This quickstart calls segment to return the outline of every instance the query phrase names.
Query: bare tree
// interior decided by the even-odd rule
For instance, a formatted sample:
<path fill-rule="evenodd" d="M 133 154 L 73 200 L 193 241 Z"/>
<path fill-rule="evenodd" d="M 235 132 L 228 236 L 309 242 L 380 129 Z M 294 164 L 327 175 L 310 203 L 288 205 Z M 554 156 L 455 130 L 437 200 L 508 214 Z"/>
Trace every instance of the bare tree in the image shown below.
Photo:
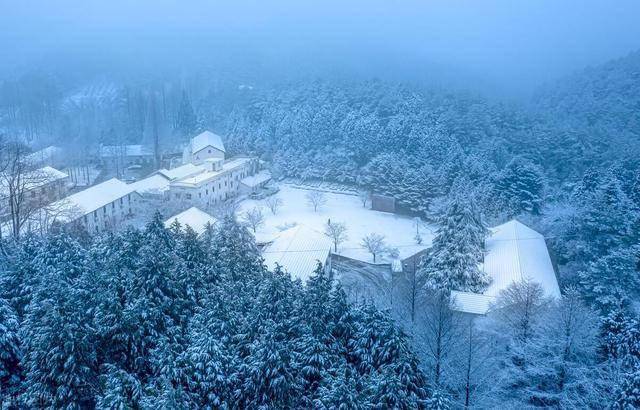
<path fill-rule="evenodd" d="M 247 225 L 251 227 L 254 233 L 255 233 L 258 227 L 264 224 L 264 216 L 261 209 L 255 206 L 253 209 L 246 211 L 243 215 L 243 220 Z"/>
<path fill-rule="evenodd" d="M 306 197 L 308 204 L 312 206 L 315 213 L 321 207 L 326 204 L 327 200 L 325 194 L 320 191 L 314 190 L 307 192 Z"/>
<path fill-rule="evenodd" d="M 363 190 L 362 190 L 358 192 L 358 196 L 361 202 L 363 207 L 366 208 L 366 206 L 370 198 L 370 194 L 369 191 Z"/>
<path fill-rule="evenodd" d="M 443 378 L 451 360 L 451 355 L 460 339 L 461 333 L 460 323 L 462 315 L 452 309 L 451 300 L 447 291 L 435 290 L 424 295 L 423 302 L 419 314 L 420 321 L 422 326 L 416 328 L 416 337 L 420 347 L 420 351 L 425 355 L 424 360 L 425 365 L 429 367 L 433 373 L 434 385 L 439 386 L 443 382 Z"/>
<path fill-rule="evenodd" d="M 0 218 L 10 219 L 11 233 L 15 238 L 19 238 L 23 225 L 46 203 L 46 198 L 39 192 L 39 188 L 46 183 L 49 177 L 45 172 L 32 169 L 27 159 L 28 149 L 22 143 L 12 142 L 3 148 L 0 169 L 4 170 L 0 174 Z"/>
<path fill-rule="evenodd" d="M 376 261 L 376 256 L 384 252 L 387 248 L 384 235 L 379 234 L 375 233 L 371 233 L 362 239 L 361 244 L 368 252 L 372 254 L 374 264 Z"/>
<path fill-rule="evenodd" d="M 492 306 L 491 316 L 499 321 L 504 328 L 502 332 L 510 334 L 514 339 L 525 345 L 530 341 L 543 315 L 550 305 L 550 300 L 545 297 L 543 289 L 540 284 L 526 280 L 512 284 L 507 288 L 501 291 L 496 301 Z"/>
<path fill-rule="evenodd" d="M 265 202 L 267 206 L 274 216 L 275 215 L 276 215 L 283 204 L 283 202 L 281 198 L 277 196 L 274 196 L 276 195 L 268 197 L 265 201 Z"/>
<path fill-rule="evenodd" d="M 337 252 L 338 247 L 341 243 L 345 242 L 348 238 L 347 233 L 347 229 L 346 224 L 337 222 L 331 222 L 331 220 L 328 220 L 325 229 L 325 235 L 331 238 L 333 242 L 334 246 L 334 252 Z"/>

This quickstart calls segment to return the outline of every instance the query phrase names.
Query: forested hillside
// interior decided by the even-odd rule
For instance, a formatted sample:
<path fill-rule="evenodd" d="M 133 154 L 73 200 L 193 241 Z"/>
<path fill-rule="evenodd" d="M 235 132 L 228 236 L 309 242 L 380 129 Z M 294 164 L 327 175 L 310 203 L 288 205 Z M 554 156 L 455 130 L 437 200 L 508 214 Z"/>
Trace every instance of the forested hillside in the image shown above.
<path fill-rule="evenodd" d="M 636 51 L 627 56 L 602 65 L 586 69 L 541 88 L 534 98 L 534 106 L 542 114 L 559 125 L 567 128 L 584 129 L 593 143 L 610 145 L 613 150 L 620 153 L 632 149 L 637 153 L 640 133 L 640 52 Z"/>
<path fill-rule="evenodd" d="M 20 403 L 29 408 L 281 408 L 334 408 L 343 405 L 353 408 L 414 408 L 428 404 L 431 391 L 405 336 L 391 320 L 370 305 L 349 305 L 340 287 L 335 288 L 321 270 L 304 287 L 282 272 L 267 272 L 248 232 L 230 217 L 202 237 L 175 224 L 167 231 L 157 215 L 143 231 L 132 230 L 116 235 L 106 235 L 85 246 L 64 232 L 45 238 L 27 238 L 20 244 L 2 243 L 0 265 L 0 405 L 3 409 Z"/>

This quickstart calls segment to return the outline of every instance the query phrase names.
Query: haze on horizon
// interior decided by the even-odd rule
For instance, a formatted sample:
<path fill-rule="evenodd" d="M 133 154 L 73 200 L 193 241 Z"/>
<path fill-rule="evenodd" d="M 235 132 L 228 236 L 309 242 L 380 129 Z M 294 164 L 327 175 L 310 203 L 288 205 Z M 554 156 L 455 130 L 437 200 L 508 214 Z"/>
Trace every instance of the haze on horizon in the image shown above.
<path fill-rule="evenodd" d="M 293 73 L 321 77 L 337 73 L 348 73 L 360 77 L 387 76 L 402 80 L 437 78 L 510 95 L 527 94 L 537 86 L 590 65 L 596 65 L 640 49 L 640 3 L 632 0 L 611 1 L 554 1 L 516 2 L 504 0 L 479 1 L 324 1 L 302 2 L 288 1 L 264 2 L 245 0 L 224 3 L 198 0 L 186 2 L 168 0 L 129 2 L 123 0 L 78 2 L 69 0 L 11 2 L 4 0 L 0 17 L 0 78 L 20 75 L 28 69 L 41 68 L 72 72 L 83 71 L 108 76 L 118 72 L 156 72 L 166 69 L 188 71 L 200 65 L 221 64 L 237 72 L 258 67 L 283 78 Z"/>

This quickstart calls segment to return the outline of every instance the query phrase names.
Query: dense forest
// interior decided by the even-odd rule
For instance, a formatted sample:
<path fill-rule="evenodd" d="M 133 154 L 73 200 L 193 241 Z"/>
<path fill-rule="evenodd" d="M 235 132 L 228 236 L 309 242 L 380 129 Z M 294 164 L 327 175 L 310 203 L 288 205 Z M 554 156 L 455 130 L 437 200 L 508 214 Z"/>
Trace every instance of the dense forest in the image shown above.
<path fill-rule="evenodd" d="M 497 224 L 516 217 L 544 233 L 556 264 L 564 299 L 551 304 L 534 284 L 523 284 L 502 296 L 500 314 L 473 325 L 444 312 L 446 295 L 426 283 L 451 266 L 423 265 L 425 305 L 419 327 L 406 323 L 393 312 L 380 312 L 370 303 L 348 302 L 339 288 L 332 287 L 320 271 L 307 285 L 291 281 L 285 272 L 267 272 L 248 233 L 231 218 L 199 240 L 193 232 L 162 228 L 158 216 L 143 230 L 92 238 L 62 232 L 47 238 L 24 238 L 21 243 L 3 242 L 0 260 L 0 380 L 4 401 L 19 400 L 30 407 L 177 408 L 359 408 L 474 407 L 637 408 L 640 404 L 640 320 L 637 315 L 640 276 L 640 53 L 573 74 L 541 88 L 530 101 L 515 106 L 472 94 L 382 80 L 325 79 L 285 83 L 250 81 L 212 72 L 196 73 L 181 82 L 168 77 L 145 81 L 79 81 L 39 71 L 0 83 L 0 131 L 39 146 L 54 144 L 66 147 L 80 159 L 101 143 L 149 143 L 151 127 L 158 126 L 165 149 L 207 128 L 222 134 L 230 152 L 256 154 L 269 163 L 275 177 L 343 183 L 394 196 L 407 210 L 443 225 L 457 212 L 471 212 L 481 226 Z M 471 211 L 460 203 L 474 204 Z"/>

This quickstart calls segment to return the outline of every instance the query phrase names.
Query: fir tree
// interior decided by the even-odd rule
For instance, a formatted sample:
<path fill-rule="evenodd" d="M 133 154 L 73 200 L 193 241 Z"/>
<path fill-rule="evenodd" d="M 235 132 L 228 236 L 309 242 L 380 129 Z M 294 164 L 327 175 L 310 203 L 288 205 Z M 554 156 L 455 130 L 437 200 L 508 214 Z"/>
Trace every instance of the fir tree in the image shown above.
<path fill-rule="evenodd" d="M 496 194 L 503 199 L 510 212 L 510 216 L 514 216 L 524 212 L 528 212 L 534 214 L 540 214 L 541 206 L 543 201 L 546 183 L 544 175 L 541 169 L 530 161 L 520 157 L 514 157 L 507 165 L 501 174 L 499 175 L 495 184 L 495 190 Z"/>
<path fill-rule="evenodd" d="M 586 299 L 593 302 L 605 312 L 620 306 L 628 305 L 640 293 L 640 278 L 638 274 L 638 261 L 637 250 L 624 248 L 614 250 L 590 263 L 586 270 L 579 273 L 579 279 Z"/>
<path fill-rule="evenodd" d="M 19 325 L 16 314 L 6 301 L 0 297 L 0 407 L 11 407 L 11 402 L 15 400 L 20 387 L 22 376 L 21 364 L 22 354 L 20 346 L 20 340 L 18 335 L 19 329 Z"/>
<path fill-rule="evenodd" d="M 197 131 L 197 118 L 186 91 L 183 91 L 174 126 L 174 130 L 184 137 L 192 137 Z"/>
<path fill-rule="evenodd" d="M 479 270 L 478 265 L 483 256 L 484 241 L 487 231 L 478 212 L 468 198 L 457 196 L 449 205 L 444 215 L 439 218 L 439 227 L 432 245 L 423 261 L 420 272 L 427 286 L 434 289 L 481 291 L 489 284 L 485 274 Z"/>

